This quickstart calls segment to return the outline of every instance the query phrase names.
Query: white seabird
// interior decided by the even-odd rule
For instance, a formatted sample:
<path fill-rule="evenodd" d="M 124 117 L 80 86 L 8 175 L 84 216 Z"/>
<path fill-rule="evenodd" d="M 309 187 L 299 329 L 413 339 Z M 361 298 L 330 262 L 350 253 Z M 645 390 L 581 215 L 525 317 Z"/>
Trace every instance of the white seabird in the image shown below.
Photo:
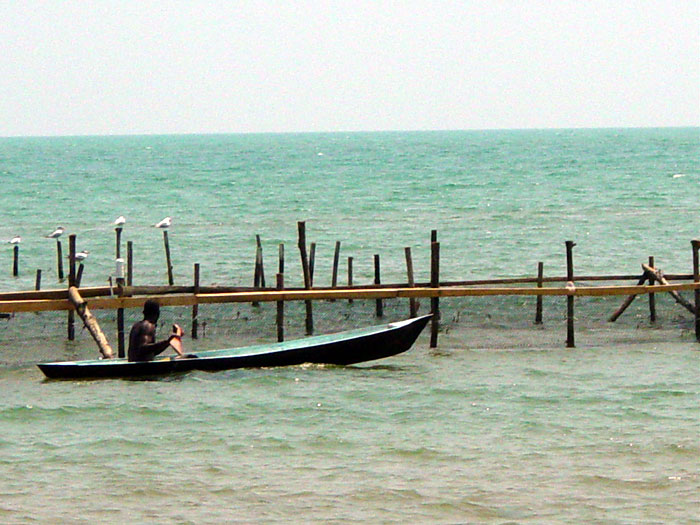
<path fill-rule="evenodd" d="M 8 241 L 7 242 L 7 243 L 12 244 L 20 244 L 21 242 L 21 236 L 17 235 Z"/>
<path fill-rule="evenodd" d="M 172 219 L 168 216 L 163 219 L 159 222 L 155 224 L 154 223 L 154 227 L 164 229 L 166 229 L 170 227 L 172 223 Z"/>
<path fill-rule="evenodd" d="M 59 237 L 65 232 L 65 228 L 61 226 L 58 226 L 53 232 L 46 236 L 48 238 L 52 238 L 54 239 Z"/>
<path fill-rule="evenodd" d="M 84 250 L 76 253 L 75 256 L 76 261 L 82 262 L 83 261 L 88 257 L 89 252 L 88 250 Z"/>
<path fill-rule="evenodd" d="M 117 226 L 121 226 L 125 224 L 126 220 L 124 216 L 122 215 L 121 215 L 112 223 Z"/>

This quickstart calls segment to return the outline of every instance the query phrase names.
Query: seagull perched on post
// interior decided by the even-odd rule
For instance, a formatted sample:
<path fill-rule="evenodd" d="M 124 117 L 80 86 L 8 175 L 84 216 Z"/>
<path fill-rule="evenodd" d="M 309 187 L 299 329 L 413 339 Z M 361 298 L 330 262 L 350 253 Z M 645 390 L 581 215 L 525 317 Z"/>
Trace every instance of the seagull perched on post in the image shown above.
<path fill-rule="evenodd" d="M 7 241 L 7 243 L 12 244 L 20 244 L 21 242 L 21 236 L 17 235 L 11 239 Z"/>
<path fill-rule="evenodd" d="M 154 223 L 154 227 L 164 229 L 166 229 L 170 227 L 172 223 L 172 219 L 168 216 L 163 219 L 159 222 L 155 224 Z"/>
<path fill-rule="evenodd" d="M 75 254 L 75 260 L 79 262 L 81 262 L 85 260 L 88 256 L 89 252 L 88 250 L 84 250 Z"/>
<path fill-rule="evenodd" d="M 122 226 L 125 224 L 126 220 L 124 216 L 122 215 L 120 216 L 112 223 L 116 226 Z"/>
<path fill-rule="evenodd" d="M 65 232 L 65 228 L 61 226 L 58 226 L 53 232 L 45 237 L 54 239 L 59 237 Z"/>

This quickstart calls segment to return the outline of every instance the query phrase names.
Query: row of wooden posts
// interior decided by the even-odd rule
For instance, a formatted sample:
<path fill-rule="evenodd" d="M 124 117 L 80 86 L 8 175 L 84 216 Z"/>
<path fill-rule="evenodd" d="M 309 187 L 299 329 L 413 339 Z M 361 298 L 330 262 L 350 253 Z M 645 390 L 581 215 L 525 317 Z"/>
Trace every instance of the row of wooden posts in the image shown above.
<path fill-rule="evenodd" d="M 574 314 L 574 297 L 585 295 L 621 295 L 630 292 L 623 304 L 608 320 L 615 321 L 640 293 L 648 294 L 650 301 L 650 316 L 653 323 L 656 318 L 654 291 L 669 291 L 678 303 L 694 314 L 696 338 L 700 341 L 700 320 L 697 307 L 686 301 L 677 292 L 683 289 L 695 291 L 695 305 L 700 305 L 700 277 L 698 267 L 698 253 L 700 241 L 692 240 L 693 256 L 693 275 L 667 276 L 654 267 L 653 257 L 643 267 L 643 272 L 636 287 L 613 287 L 575 288 L 574 281 L 616 280 L 631 279 L 637 276 L 575 276 L 573 266 L 574 241 L 566 241 L 566 289 L 543 288 L 545 282 L 561 281 L 561 278 L 544 278 L 544 263 L 538 263 L 537 278 L 504 279 L 452 282 L 439 282 L 440 250 L 436 230 L 431 231 L 431 262 L 430 281 L 427 286 L 417 284 L 414 279 L 411 248 L 405 248 L 407 283 L 403 285 L 381 285 L 379 254 L 374 256 L 374 284 L 370 287 L 356 287 L 353 283 L 353 258 L 348 256 L 348 287 L 337 287 L 340 250 L 340 240 L 335 245 L 330 289 L 314 288 L 313 283 L 315 253 L 315 242 L 307 249 L 305 222 L 299 221 L 298 226 L 298 241 L 305 287 L 284 293 L 284 244 L 279 244 L 279 265 L 274 288 L 266 288 L 260 237 L 256 235 L 256 256 L 253 288 L 216 288 L 200 286 L 200 264 L 194 264 L 194 286 L 185 288 L 194 298 L 181 301 L 163 300 L 167 294 L 184 293 L 183 288 L 175 288 L 167 232 L 163 230 L 169 288 L 155 287 L 140 287 L 140 291 L 157 296 L 166 304 L 192 304 L 192 338 L 198 338 L 199 302 L 250 302 L 255 305 L 264 300 L 274 300 L 268 295 L 277 292 L 277 340 L 284 340 L 284 301 L 289 300 L 304 300 L 306 312 L 306 334 L 313 334 L 313 316 L 312 301 L 321 299 L 334 300 L 343 296 L 349 301 L 370 296 L 376 301 L 376 317 L 383 317 L 383 299 L 402 296 L 409 298 L 409 316 L 417 316 L 417 297 L 429 297 L 433 316 L 431 324 L 430 347 L 437 346 L 440 315 L 439 297 L 448 296 L 487 295 L 533 295 L 537 297 L 535 323 L 542 324 L 542 295 L 567 295 L 567 347 L 575 347 Z M 118 356 L 124 356 L 124 309 L 134 303 L 140 306 L 148 297 L 134 297 L 139 289 L 133 286 L 133 247 L 131 241 L 127 243 L 126 274 L 116 274 Z M 83 269 L 82 263 L 76 268 L 75 235 L 69 235 L 69 267 L 68 286 L 74 293 L 67 296 L 86 324 L 84 313 L 87 307 L 78 290 Z M 473 288 L 474 285 L 522 284 L 536 282 L 536 288 Z M 18 311 L 11 306 L 13 294 L 0 294 L 0 311 Z M 71 307 L 68 316 L 68 339 L 75 338 L 74 311 Z M 116 228 L 116 260 L 121 261 L 121 228 Z M 670 285 L 666 277 L 674 279 L 693 279 L 693 285 Z M 61 246 L 57 241 L 59 279 L 63 277 Z M 115 293 L 111 283 L 108 292 L 95 293 L 93 288 L 87 290 L 93 297 Z M 37 304 L 37 309 L 66 309 L 65 304 L 55 308 Z M 103 306 L 97 298 L 90 303 L 99 307 L 109 307 L 102 298 Z M 40 291 L 41 271 L 37 270 L 36 289 Z M 14 294 L 29 297 L 25 291 Z M 649 281 L 649 287 L 642 286 Z"/>

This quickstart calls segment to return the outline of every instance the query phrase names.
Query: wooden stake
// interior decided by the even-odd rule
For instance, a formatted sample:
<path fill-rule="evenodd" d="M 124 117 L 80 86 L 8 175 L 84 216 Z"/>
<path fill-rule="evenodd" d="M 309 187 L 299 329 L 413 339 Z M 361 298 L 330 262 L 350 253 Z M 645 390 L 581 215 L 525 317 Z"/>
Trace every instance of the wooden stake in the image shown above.
<path fill-rule="evenodd" d="M 276 306 L 276 315 L 277 337 L 278 342 L 284 342 L 284 301 L 277 301 Z M 284 290 L 284 273 L 277 273 L 276 278 L 277 290 Z"/>
<path fill-rule="evenodd" d="M 75 287 L 76 275 L 76 269 L 75 265 L 76 261 L 75 257 L 76 251 L 76 235 L 72 233 L 69 237 L 69 289 Z M 74 317 L 74 311 L 70 310 L 68 313 L 68 338 L 71 342 L 75 338 Z"/>
<path fill-rule="evenodd" d="M 69 299 L 88 330 L 97 344 L 100 351 L 105 358 L 112 358 L 114 354 L 96 319 L 91 313 L 87 306 L 87 303 L 83 300 L 75 286 L 70 286 L 68 293 Z"/>
<path fill-rule="evenodd" d="M 412 256 L 410 247 L 405 247 L 405 255 L 407 270 L 407 283 L 409 287 L 415 287 L 414 273 L 413 266 Z M 418 301 L 414 298 L 409 298 L 409 314 L 411 318 L 417 317 L 418 313 Z"/>
<path fill-rule="evenodd" d="M 700 240 L 692 240 L 691 243 L 693 254 L 693 278 L 695 283 L 700 283 Z M 696 289 L 694 292 L 695 308 L 695 328 L 696 340 L 700 343 L 700 289 Z"/>
<path fill-rule="evenodd" d="M 336 288 L 337 286 L 338 269 L 341 241 L 336 241 L 334 253 L 332 272 L 331 284 L 331 288 Z"/>
<path fill-rule="evenodd" d="M 379 254 L 374 254 L 374 284 L 377 285 L 381 284 L 380 269 L 380 258 Z M 379 318 L 383 317 L 383 303 L 382 299 L 376 299 L 376 316 Z"/>
<path fill-rule="evenodd" d="M 125 357 L 126 353 L 125 344 L 125 327 L 124 308 L 117 308 L 117 330 L 118 352 L 118 357 L 121 358 Z M 125 281 L 123 277 L 116 277 L 117 291 L 118 296 L 121 297 L 124 295 L 124 287 Z"/>
<path fill-rule="evenodd" d="M 650 321 L 652 324 L 656 323 L 656 312 L 655 293 L 649 293 L 648 296 L 649 301 Z M 650 256 L 648 259 L 650 267 L 655 267 L 654 257 Z M 654 283 L 654 278 L 646 274 L 646 271 L 645 274 L 648 278 L 649 284 L 651 287 Z"/>
<path fill-rule="evenodd" d="M 170 250 L 169 245 L 168 234 L 167 230 L 163 230 L 164 246 L 165 250 L 167 270 L 168 276 L 168 283 L 170 286 L 174 285 L 173 272 L 173 267 L 171 261 Z"/>
<path fill-rule="evenodd" d="M 353 285 L 353 257 L 348 257 L 347 261 L 348 277 L 348 287 L 352 287 Z M 348 299 L 348 303 L 350 304 L 354 303 L 352 298 Z"/>
<path fill-rule="evenodd" d="M 127 245 L 127 286 L 133 286 L 133 242 L 128 240 Z"/>
<path fill-rule="evenodd" d="M 310 245 L 309 266 L 310 281 L 312 288 L 313 286 L 314 277 L 315 261 L 316 247 L 316 243 L 312 242 Z"/>
<path fill-rule="evenodd" d="M 195 303 L 192 308 L 192 339 L 198 339 L 198 305 L 199 304 Z M 196 296 L 200 291 L 200 267 L 199 263 L 194 263 L 194 288 L 193 292 Z"/>
<path fill-rule="evenodd" d="M 35 290 L 37 290 L 37 291 L 41 289 L 41 277 L 42 271 L 41 269 L 37 269 L 36 271 Z"/>
<path fill-rule="evenodd" d="M 438 341 L 439 317 L 440 317 L 439 304 L 439 298 L 434 296 L 431 300 L 431 312 L 432 314 L 431 325 L 430 348 L 436 348 Z M 431 242 L 431 288 L 439 288 L 439 250 L 440 246 L 438 242 Z"/>
<path fill-rule="evenodd" d="M 76 287 L 80 287 L 81 282 L 84 269 L 84 265 L 81 261 L 78 265 L 77 272 L 75 280 L 75 285 Z"/>
<path fill-rule="evenodd" d="M 278 273 L 284 273 L 285 260 L 284 251 L 284 245 L 285 244 L 281 243 L 279 244 L 278 253 L 279 262 L 278 267 Z"/>
<path fill-rule="evenodd" d="M 14 245 L 13 250 L 13 277 L 17 277 L 19 273 L 19 245 Z"/>
<path fill-rule="evenodd" d="M 566 344 L 567 348 L 575 348 L 574 320 L 574 295 L 567 295 L 567 337 Z M 576 245 L 573 241 L 566 241 L 567 277 L 567 286 L 574 286 L 573 250 Z"/>
<path fill-rule="evenodd" d="M 63 281 L 64 279 L 63 259 L 62 252 L 62 244 L 59 238 L 56 240 L 57 246 L 57 273 L 59 281 Z"/>
<path fill-rule="evenodd" d="M 536 299 L 536 313 L 535 324 L 540 326 L 543 322 L 542 320 L 543 310 L 543 303 L 542 296 L 538 295 Z M 537 281 L 537 288 L 543 288 L 543 266 L 544 268 L 543 262 L 538 262 Z"/>
<path fill-rule="evenodd" d="M 304 285 L 305 289 L 311 289 L 312 285 L 312 275 L 309 268 L 309 264 L 306 249 L 306 242 L 305 221 L 298 221 L 298 242 L 301 258 L 302 268 L 304 276 Z M 305 301 L 306 315 L 306 334 L 309 335 L 313 334 L 313 317 L 312 302 L 308 300 Z"/>
<path fill-rule="evenodd" d="M 115 249 L 116 257 L 117 259 L 121 257 L 121 245 L 122 227 L 117 227 L 115 228 L 116 238 L 116 251 Z"/>

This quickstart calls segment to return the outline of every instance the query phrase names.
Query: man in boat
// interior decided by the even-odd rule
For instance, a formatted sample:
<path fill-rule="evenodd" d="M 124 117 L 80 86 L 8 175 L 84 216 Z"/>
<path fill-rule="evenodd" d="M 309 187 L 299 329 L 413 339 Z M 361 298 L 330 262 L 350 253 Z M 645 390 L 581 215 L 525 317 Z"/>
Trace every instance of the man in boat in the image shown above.
<path fill-rule="evenodd" d="M 181 327 L 174 323 L 172 332 L 167 339 L 156 342 L 156 328 L 160 313 L 159 302 L 152 300 L 147 300 L 144 305 L 143 313 L 144 319 L 134 324 L 130 332 L 129 338 L 128 361 L 150 361 L 169 347 L 173 348 L 180 358 L 185 357 L 182 348 L 181 337 L 184 333 Z"/>

